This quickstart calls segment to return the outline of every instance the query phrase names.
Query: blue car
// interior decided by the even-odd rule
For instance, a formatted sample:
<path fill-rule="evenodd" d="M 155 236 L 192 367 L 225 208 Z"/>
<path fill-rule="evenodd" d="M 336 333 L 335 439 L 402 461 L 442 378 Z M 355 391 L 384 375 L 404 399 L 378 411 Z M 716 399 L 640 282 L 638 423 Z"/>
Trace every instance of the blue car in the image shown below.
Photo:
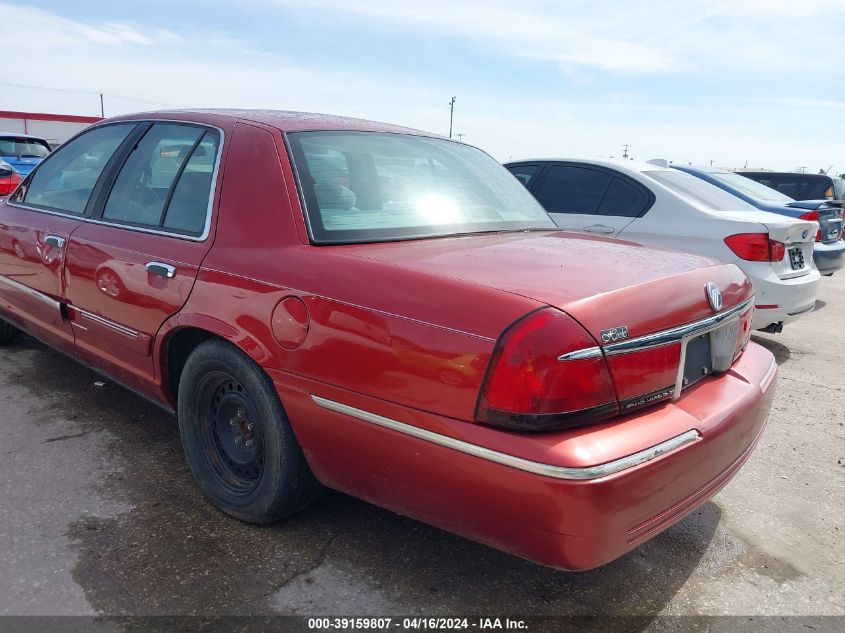
<path fill-rule="evenodd" d="M 0 133 L 0 160 L 5 161 L 24 179 L 51 151 L 49 144 L 43 139 L 27 135 L 9 133 L 11 134 Z"/>
<path fill-rule="evenodd" d="M 716 168 L 680 166 L 672 164 L 674 168 L 702 179 L 732 194 L 755 207 L 762 210 L 800 219 L 817 221 L 820 226 L 814 247 L 814 262 L 821 274 L 830 276 L 845 266 L 845 240 L 843 240 L 843 203 L 824 200 L 805 200 L 797 201 L 774 189 L 739 174 Z"/>

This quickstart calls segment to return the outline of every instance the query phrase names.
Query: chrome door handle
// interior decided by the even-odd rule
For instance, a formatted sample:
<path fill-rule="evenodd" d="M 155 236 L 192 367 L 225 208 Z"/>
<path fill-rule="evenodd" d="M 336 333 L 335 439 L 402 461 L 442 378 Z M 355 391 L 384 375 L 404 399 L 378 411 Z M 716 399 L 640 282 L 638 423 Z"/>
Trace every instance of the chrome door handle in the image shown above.
<path fill-rule="evenodd" d="M 606 225 L 598 224 L 583 227 L 583 231 L 590 233 L 601 234 L 611 234 L 615 232 L 614 228 Z"/>
<path fill-rule="evenodd" d="M 169 279 L 174 278 L 176 273 L 176 269 L 173 265 L 156 261 L 152 261 L 145 264 L 145 269 L 148 273 L 160 276 Z"/>
<path fill-rule="evenodd" d="M 47 235 L 44 239 L 45 244 L 52 246 L 56 248 L 63 248 L 66 242 L 66 240 L 62 237 L 54 235 Z"/>

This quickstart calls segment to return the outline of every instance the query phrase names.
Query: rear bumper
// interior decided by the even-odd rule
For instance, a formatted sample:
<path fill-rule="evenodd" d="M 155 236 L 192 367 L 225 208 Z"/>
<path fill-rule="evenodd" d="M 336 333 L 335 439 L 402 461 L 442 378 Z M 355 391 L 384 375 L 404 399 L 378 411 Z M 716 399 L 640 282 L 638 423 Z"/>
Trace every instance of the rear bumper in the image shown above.
<path fill-rule="evenodd" d="M 322 385 L 293 384 L 289 377 L 271 371 L 297 436 L 317 477 L 325 484 L 393 510 L 537 562 L 561 569 L 580 570 L 596 567 L 617 558 L 694 510 L 725 485 L 750 455 L 764 428 L 773 395 L 777 369 L 771 354 L 753 342 L 729 372 L 693 386 L 678 400 L 602 424 L 563 432 L 531 435 L 509 433 L 401 408 Z M 481 448 L 475 455 L 423 434 L 411 435 L 362 416 L 326 407 L 326 403 L 344 401 L 355 410 L 423 430 L 437 437 Z M 688 440 L 639 461 L 628 459 L 681 436 Z M 595 469 L 623 461 L 625 467 L 617 471 Z M 516 460 L 509 464 L 492 458 L 485 451 Z M 557 470 L 526 470 L 525 462 Z M 590 478 L 568 478 L 573 472 Z"/>
<path fill-rule="evenodd" d="M 813 311 L 822 275 L 815 269 L 799 277 L 781 280 L 767 263 L 753 263 L 743 268 L 752 282 L 755 294 L 755 313 L 752 325 L 752 329 L 761 329 L 770 324 L 779 322 L 788 323 L 794 321 Z"/>
<path fill-rule="evenodd" d="M 814 247 L 813 259 L 817 268 L 822 275 L 828 275 L 836 272 L 845 267 L 845 240 L 841 239 L 837 241 L 829 244 L 817 242 Z"/>

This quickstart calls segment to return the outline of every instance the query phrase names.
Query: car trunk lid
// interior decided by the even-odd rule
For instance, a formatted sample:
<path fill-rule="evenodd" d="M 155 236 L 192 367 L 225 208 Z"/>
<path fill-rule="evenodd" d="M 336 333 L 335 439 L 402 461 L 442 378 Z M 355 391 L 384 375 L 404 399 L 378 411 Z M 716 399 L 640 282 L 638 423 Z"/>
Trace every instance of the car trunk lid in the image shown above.
<path fill-rule="evenodd" d="M 583 326 L 597 344 L 575 352 L 571 360 L 582 360 L 581 353 L 604 356 L 614 381 L 619 407 L 622 412 L 680 395 L 681 390 L 710 374 L 727 370 L 750 333 L 751 283 L 738 267 L 697 256 L 611 239 L 560 232 L 516 233 L 337 247 L 355 255 L 441 276 L 450 277 L 527 297 L 563 310 Z M 570 354 L 562 354 L 559 360 L 568 363 Z"/>
<path fill-rule="evenodd" d="M 843 226 L 843 208 L 845 202 L 837 201 L 814 200 L 812 201 L 797 201 L 786 204 L 790 207 L 807 211 L 801 218 L 818 221 L 819 225 L 819 231 L 816 240 L 825 243 L 832 243 L 841 239 Z"/>
<path fill-rule="evenodd" d="M 631 338 L 705 318 L 715 313 L 705 294 L 705 284 L 715 282 L 721 291 L 724 310 L 737 305 L 750 296 L 751 286 L 744 273 L 732 264 L 720 264 L 708 258 L 621 240 L 561 232 L 521 232 L 334 247 L 353 255 L 485 286 L 520 295 L 559 308 L 574 317 L 600 342 L 602 330 L 625 325 Z"/>

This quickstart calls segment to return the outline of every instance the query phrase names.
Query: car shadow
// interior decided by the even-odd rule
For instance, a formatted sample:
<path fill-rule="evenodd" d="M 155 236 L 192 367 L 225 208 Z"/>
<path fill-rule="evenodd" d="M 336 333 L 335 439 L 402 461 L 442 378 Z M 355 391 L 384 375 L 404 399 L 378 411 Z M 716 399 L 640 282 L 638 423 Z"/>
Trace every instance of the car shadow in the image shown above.
<path fill-rule="evenodd" d="M 790 359 L 791 353 L 790 349 L 781 343 L 771 338 L 757 334 L 753 334 L 751 338 L 752 341 L 759 344 L 769 350 L 774 355 L 776 362 L 779 366 L 784 364 Z"/>
<path fill-rule="evenodd" d="M 250 526 L 220 513 L 207 503 L 193 484 L 184 461 L 175 418 L 116 385 L 94 386 L 101 376 L 26 337 L 13 353 L 27 355 L 25 368 L 7 379 L 30 393 L 35 424 L 51 424 L 54 419 L 72 420 L 81 432 L 108 438 L 105 459 L 115 468 L 102 473 L 95 494 L 119 498 L 133 509 L 113 516 L 81 515 L 69 524 L 66 532 L 78 555 L 71 574 L 90 604 L 103 616 L 148 615 L 344 615 L 411 614 L 424 615 L 582 616 L 615 617 L 603 630 L 640 631 L 665 608 L 695 570 L 712 541 L 721 516 L 720 508 L 710 501 L 682 521 L 616 561 L 593 571 L 570 573 L 543 567 L 336 492 L 327 491 L 307 509 L 272 526 Z M 532 623 L 531 630 L 560 630 L 560 621 Z M 44 508 L 32 508 L 33 516 L 42 516 Z"/>
<path fill-rule="evenodd" d="M 817 299 L 815 303 L 814 310 L 812 311 L 819 311 L 825 307 L 828 303 L 820 299 Z"/>

